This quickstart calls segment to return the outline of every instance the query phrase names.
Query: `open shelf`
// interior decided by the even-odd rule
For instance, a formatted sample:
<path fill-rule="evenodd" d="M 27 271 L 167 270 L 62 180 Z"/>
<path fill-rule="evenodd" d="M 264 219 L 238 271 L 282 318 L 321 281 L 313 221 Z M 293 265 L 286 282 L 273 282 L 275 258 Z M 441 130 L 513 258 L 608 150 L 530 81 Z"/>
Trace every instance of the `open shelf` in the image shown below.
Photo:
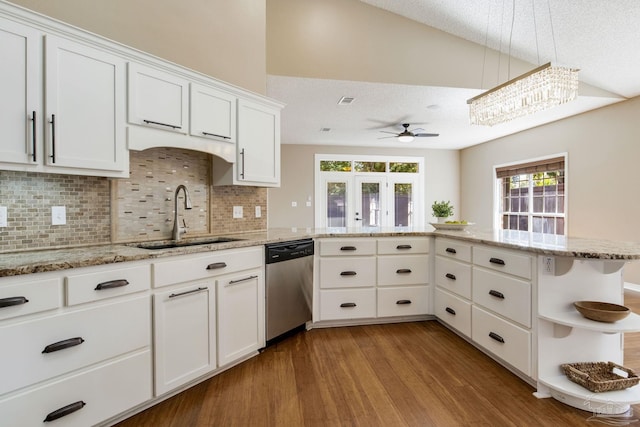
<path fill-rule="evenodd" d="M 625 405 L 640 403 L 640 384 L 626 389 L 598 393 L 592 392 L 585 388 L 571 381 L 564 374 L 551 377 L 537 379 L 540 383 L 553 390 L 571 398 L 575 401 L 582 402 L 580 409 L 589 411 L 602 413 L 608 411 L 602 410 L 615 406 L 622 407 Z"/>
<path fill-rule="evenodd" d="M 568 311 L 549 313 L 540 313 L 538 318 L 562 325 L 572 327 L 576 327 L 588 330 L 606 333 L 617 333 L 640 332 L 640 315 L 631 312 L 625 319 L 612 323 L 599 322 L 584 318 L 581 314 L 574 310 Z"/>

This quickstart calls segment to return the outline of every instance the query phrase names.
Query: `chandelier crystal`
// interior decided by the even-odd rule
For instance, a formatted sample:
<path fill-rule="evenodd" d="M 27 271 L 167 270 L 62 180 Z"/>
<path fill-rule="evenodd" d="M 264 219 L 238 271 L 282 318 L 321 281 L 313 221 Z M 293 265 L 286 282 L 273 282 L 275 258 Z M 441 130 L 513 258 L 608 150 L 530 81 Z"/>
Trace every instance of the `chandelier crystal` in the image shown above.
<path fill-rule="evenodd" d="M 577 96 L 578 90 L 578 70 L 564 67 L 554 67 L 548 63 L 539 67 L 468 100 L 471 124 L 491 126 L 505 122 L 574 100 Z"/>

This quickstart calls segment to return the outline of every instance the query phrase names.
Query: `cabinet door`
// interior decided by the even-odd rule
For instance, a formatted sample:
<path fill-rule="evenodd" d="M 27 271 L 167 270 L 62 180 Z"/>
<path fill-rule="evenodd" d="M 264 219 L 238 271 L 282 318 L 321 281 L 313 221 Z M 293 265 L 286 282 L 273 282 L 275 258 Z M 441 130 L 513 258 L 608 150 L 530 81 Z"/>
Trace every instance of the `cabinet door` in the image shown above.
<path fill-rule="evenodd" d="M 236 97 L 227 93 L 213 88 L 191 83 L 190 112 L 190 131 L 191 135 L 195 136 L 220 140 L 231 143 L 236 143 Z"/>
<path fill-rule="evenodd" d="M 215 292 L 211 282 L 201 282 L 191 285 L 172 289 L 154 295 L 155 375 L 155 392 L 157 396 L 169 391 L 216 368 L 215 329 Z"/>
<path fill-rule="evenodd" d="M 45 163 L 50 166 L 55 166 L 112 171 L 123 171 L 127 169 L 128 155 L 125 145 L 125 131 L 124 120 L 125 62 L 116 56 L 64 39 L 47 35 L 46 39 L 45 78 L 46 96 L 47 146 L 48 150 Z"/>
<path fill-rule="evenodd" d="M 42 92 L 41 75 L 41 36 L 39 32 L 31 28 L 6 20 L 0 20 L 0 55 L 3 59 L 0 63 L 0 127 L 2 131 L 2 139 L 0 139 L 0 161 L 4 163 L 23 164 L 35 163 L 39 155 L 36 145 L 39 136 Z"/>
<path fill-rule="evenodd" d="M 174 75 L 133 63 L 128 63 L 128 119 L 129 123 L 159 128 L 164 130 L 173 131 L 186 134 L 188 122 L 188 81 Z"/>
<path fill-rule="evenodd" d="M 264 317 L 264 280 L 261 270 L 251 270 L 228 276 L 217 281 L 218 304 L 218 359 L 220 367 L 228 364 L 254 352 L 265 346 Z"/>
<path fill-rule="evenodd" d="M 254 183 L 279 184 L 280 180 L 280 110 L 244 100 L 238 100 L 238 147 L 237 178 L 239 182 Z"/>

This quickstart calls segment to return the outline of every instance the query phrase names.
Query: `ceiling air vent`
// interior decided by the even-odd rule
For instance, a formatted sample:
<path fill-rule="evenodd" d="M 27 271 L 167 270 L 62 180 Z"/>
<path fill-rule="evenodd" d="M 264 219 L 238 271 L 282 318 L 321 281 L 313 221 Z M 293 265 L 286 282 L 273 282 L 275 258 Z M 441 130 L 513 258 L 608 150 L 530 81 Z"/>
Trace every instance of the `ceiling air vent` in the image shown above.
<path fill-rule="evenodd" d="M 331 128 L 326 127 L 322 127 L 321 129 L 320 127 L 320 132 L 330 132 L 331 130 Z"/>
<path fill-rule="evenodd" d="M 344 96 L 338 101 L 338 105 L 349 105 L 354 102 L 355 98 L 354 97 L 350 97 Z"/>

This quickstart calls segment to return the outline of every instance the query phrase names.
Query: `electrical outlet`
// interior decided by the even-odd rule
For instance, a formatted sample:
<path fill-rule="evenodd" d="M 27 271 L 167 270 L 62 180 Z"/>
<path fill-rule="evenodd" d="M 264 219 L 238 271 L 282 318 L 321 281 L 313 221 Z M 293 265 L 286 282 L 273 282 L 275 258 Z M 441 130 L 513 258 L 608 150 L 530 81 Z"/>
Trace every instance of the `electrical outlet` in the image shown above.
<path fill-rule="evenodd" d="M 233 218 L 236 219 L 243 218 L 243 206 L 233 206 Z"/>
<path fill-rule="evenodd" d="M 256 218 L 260 218 L 261 216 L 261 206 L 255 206 L 255 216 Z"/>
<path fill-rule="evenodd" d="M 7 227 L 8 220 L 7 207 L 3 206 L 0 206 L 0 227 Z"/>
<path fill-rule="evenodd" d="M 311 207 L 312 204 L 311 201 L 306 201 L 306 207 Z"/>
<path fill-rule="evenodd" d="M 66 207 L 64 206 L 52 206 L 51 211 L 51 224 L 54 225 L 65 225 L 66 223 Z"/>
<path fill-rule="evenodd" d="M 297 203 L 296 201 L 292 201 L 291 203 L 291 207 L 297 207 Z"/>
<path fill-rule="evenodd" d="M 554 257 L 548 257 L 548 256 L 543 258 L 543 269 L 544 273 L 549 274 L 554 274 L 555 270 L 555 262 Z"/>

